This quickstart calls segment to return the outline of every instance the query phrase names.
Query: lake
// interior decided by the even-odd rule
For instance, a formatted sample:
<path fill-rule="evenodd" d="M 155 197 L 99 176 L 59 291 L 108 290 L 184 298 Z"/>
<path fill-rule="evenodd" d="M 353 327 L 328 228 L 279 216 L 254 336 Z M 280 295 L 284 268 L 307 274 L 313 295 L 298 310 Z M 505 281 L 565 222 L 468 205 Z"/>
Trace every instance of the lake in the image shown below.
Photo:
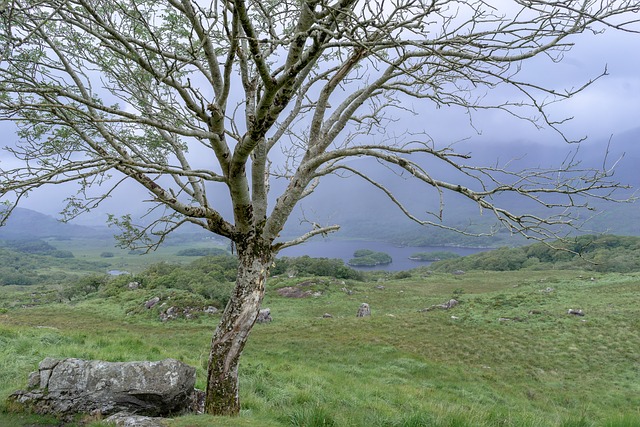
<path fill-rule="evenodd" d="M 353 258 L 353 254 L 356 250 L 365 249 L 387 253 L 394 261 L 390 264 L 373 267 L 352 267 L 358 270 L 372 270 L 403 271 L 430 264 L 432 262 L 412 260 L 408 258 L 415 253 L 422 252 L 449 251 L 463 256 L 489 250 L 484 248 L 442 247 L 399 247 L 389 243 L 377 241 L 324 239 L 311 241 L 281 250 L 278 256 L 297 257 L 306 255 L 317 258 L 340 258 L 346 263 Z"/>

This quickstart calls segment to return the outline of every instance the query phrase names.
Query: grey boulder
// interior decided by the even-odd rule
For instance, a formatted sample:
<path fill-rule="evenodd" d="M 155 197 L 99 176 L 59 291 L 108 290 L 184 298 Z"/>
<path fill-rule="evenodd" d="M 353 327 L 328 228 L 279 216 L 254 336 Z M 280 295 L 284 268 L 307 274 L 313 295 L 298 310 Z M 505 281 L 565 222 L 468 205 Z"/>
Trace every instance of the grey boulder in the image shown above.
<path fill-rule="evenodd" d="M 70 358 L 66 359 L 45 358 L 40 364 L 38 371 L 31 374 L 29 381 L 29 390 L 15 392 L 10 398 L 36 413 L 67 416 L 77 413 L 86 413 L 108 415 L 124 411 L 132 414 L 156 417 L 189 411 L 193 401 L 196 369 L 174 359 L 167 359 L 155 362 L 110 362 Z"/>

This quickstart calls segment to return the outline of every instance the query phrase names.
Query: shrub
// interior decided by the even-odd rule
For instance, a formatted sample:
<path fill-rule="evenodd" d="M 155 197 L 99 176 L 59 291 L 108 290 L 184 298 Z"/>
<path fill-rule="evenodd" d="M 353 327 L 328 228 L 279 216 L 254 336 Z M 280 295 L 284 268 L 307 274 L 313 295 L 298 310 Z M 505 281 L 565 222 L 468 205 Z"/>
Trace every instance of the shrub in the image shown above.
<path fill-rule="evenodd" d="M 226 305 L 230 297 L 237 271 L 237 258 L 227 255 L 205 257 L 195 260 L 186 266 L 163 262 L 151 265 L 146 270 L 135 277 L 135 281 L 139 282 L 147 289 L 162 289 L 185 292 L 206 301 L 208 305 L 213 305 L 221 309 Z M 127 283 L 133 280 L 130 275 L 124 279 L 118 278 L 121 283 L 116 286 L 110 283 L 110 294 L 120 293 Z"/>
<path fill-rule="evenodd" d="M 410 271 L 400 271 L 396 273 L 393 275 L 394 279 L 403 279 L 410 278 L 412 275 Z"/>
<path fill-rule="evenodd" d="M 59 296 L 63 299 L 71 300 L 81 298 L 97 292 L 107 283 L 108 279 L 106 275 L 93 275 L 89 276 L 86 276 L 79 279 L 74 283 L 64 288 L 59 292 Z"/>
<path fill-rule="evenodd" d="M 341 259 L 318 258 L 313 258 L 306 255 L 301 257 L 285 257 L 279 258 L 275 261 L 275 265 L 271 270 L 272 275 L 279 275 L 295 271 L 297 275 L 306 276 L 327 276 L 341 279 L 360 280 L 364 280 L 364 275 L 360 272 L 353 269 L 345 265 Z"/>

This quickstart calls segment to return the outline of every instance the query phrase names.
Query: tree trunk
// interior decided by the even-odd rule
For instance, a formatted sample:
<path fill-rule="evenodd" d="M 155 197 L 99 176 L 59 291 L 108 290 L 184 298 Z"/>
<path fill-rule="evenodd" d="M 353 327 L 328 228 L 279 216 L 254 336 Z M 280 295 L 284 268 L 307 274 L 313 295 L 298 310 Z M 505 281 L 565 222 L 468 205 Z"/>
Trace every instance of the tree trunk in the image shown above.
<path fill-rule="evenodd" d="M 257 317 L 264 294 L 266 280 L 269 268 L 273 260 L 270 244 L 252 241 L 248 243 L 238 243 L 238 256 L 239 260 L 237 280 L 235 288 L 212 339 L 208 370 L 205 406 L 205 413 L 216 415 L 237 415 L 240 410 L 240 406 L 238 390 L 238 363 L 248 337 Z"/>

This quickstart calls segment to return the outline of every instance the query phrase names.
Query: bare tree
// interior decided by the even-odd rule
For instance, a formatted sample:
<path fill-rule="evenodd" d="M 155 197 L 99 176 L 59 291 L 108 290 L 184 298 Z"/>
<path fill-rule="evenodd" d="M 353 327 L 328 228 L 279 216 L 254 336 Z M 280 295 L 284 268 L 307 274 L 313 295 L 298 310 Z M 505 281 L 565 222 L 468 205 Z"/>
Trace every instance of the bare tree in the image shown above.
<path fill-rule="evenodd" d="M 369 157 L 442 193 L 452 192 L 470 199 L 514 232 L 542 238 L 557 224 L 572 224 L 571 210 L 546 217 L 512 213 L 497 204 L 500 195 L 511 193 L 548 207 L 587 208 L 586 198 L 610 198 L 618 185 L 610 179 L 610 169 L 586 170 L 570 159 L 553 170 L 511 170 L 498 165 L 475 166 L 449 145 L 431 141 L 424 132 L 387 133 L 390 123 L 401 130 L 403 117 L 441 106 L 457 106 L 469 112 L 492 108 L 561 132 L 561 123 L 547 116 L 547 105 L 573 96 L 586 86 L 564 91 L 519 80 L 519 72 L 531 58 L 545 55 L 557 62 L 572 45 L 572 35 L 612 28 L 631 32 L 640 1 L 574 1 L 330 0 L 2 0 L 0 15 L 0 119 L 17 124 L 19 140 L 4 147 L 21 165 L 1 170 L 0 194 L 8 204 L 5 215 L 26 195 L 44 185 L 79 181 L 82 190 L 70 199 L 65 214 L 69 219 L 96 206 L 124 181 L 135 181 L 149 192 L 152 209 L 160 208 L 152 224 L 137 229 L 129 217 L 112 220 L 123 228 L 122 241 L 130 245 L 158 246 L 168 233 L 189 222 L 235 243 L 239 260 L 236 286 L 211 342 L 205 411 L 216 414 L 237 414 L 239 410 L 237 364 L 262 302 L 269 269 L 278 250 L 339 228 L 311 223 L 308 232 L 290 241 L 280 241 L 279 234 L 296 205 L 314 190 L 323 176 L 343 172 L 360 177 L 387 195 L 413 222 L 444 227 L 439 209 L 423 219 L 408 210 L 387 187 L 345 161 L 354 157 Z M 433 175 L 419 158 L 432 158 L 457 171 L 462 180 L 452 182 Z M 519 97 L 496 103 L 484 95 L 502 86 L 515 89 Z M 270 182 L 277 177 L 287 182 L 280 195 L 269 195 Z M 223 217 L 219 197 L 224 192 L 233 209 L 232 217 Z"/>

